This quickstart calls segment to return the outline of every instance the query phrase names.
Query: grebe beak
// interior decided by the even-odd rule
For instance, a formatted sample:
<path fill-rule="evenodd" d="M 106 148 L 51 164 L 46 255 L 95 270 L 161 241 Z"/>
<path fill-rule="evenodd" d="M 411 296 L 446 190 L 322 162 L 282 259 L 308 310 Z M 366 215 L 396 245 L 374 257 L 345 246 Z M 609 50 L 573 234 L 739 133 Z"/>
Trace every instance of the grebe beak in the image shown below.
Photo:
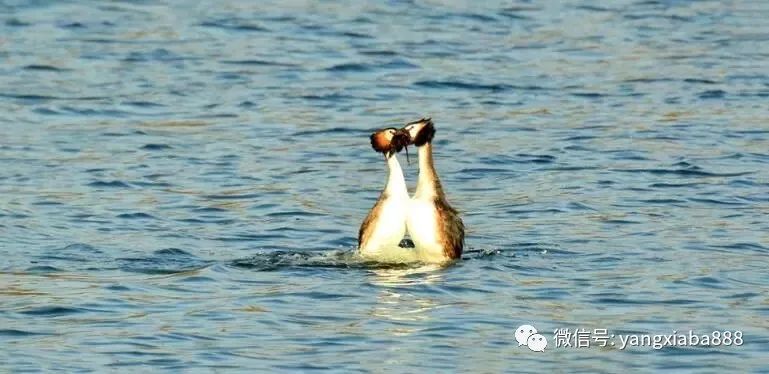
<path fill-rule="evenodd" d="M 406 131 L 409 135 L 409 145 L 413 145 L 420 147 L 427 143 L 432 141 L 435 133 L 435 129 L 433 121 L 428 117 L 416 121 L 408 123 L 400 130 Z"/>
<path fill-rule="evenodd" d="M 402 149 L 405 149 L 406 152 L 407 162 L 410 166 L 410 160 L 408 150 L 408 146 L 411 141 L 411 137 L 408 131 L 403 128 L 397 130 L 394 134 L 391 142 L 395 151 L 398 152 Z"/>

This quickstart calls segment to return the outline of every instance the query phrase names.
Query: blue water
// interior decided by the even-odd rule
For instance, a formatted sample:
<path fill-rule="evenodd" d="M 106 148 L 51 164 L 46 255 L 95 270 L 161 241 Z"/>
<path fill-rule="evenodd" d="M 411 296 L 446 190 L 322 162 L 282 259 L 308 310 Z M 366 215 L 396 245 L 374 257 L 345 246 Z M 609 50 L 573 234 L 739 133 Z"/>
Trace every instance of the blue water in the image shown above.
<path fill-rule="evenodd" d="M 769 84 L 769 3 L 762 1 L 618 1 L 603 5 L 590 1 L 547 2 L 393 1 L 382 2 L 224 1 L 206 4 L 189 1 L 1 1 L 0 15 L 0 371 L 302 371 L 334 369 L 352 372 L 468 371 L 472 372 L 769 371 Z M 385 164 L 370 148 L 367 135 L 375 128 L 399 124 L 430 115 L 436 122 L 436 163 L 451 203 L 462 212 L 467 229 L 465 260 L 446 268 L 373 264 L 355 258 L 356 230 L 384 184 Z M 555 348 L 554 329 L 606 329 L 613 334 L 669 334 L 673 331 L 743 331 L 743 346 Z M 520 324 L 534 324 L 550 342 L 544 353 L 518 345 L 513 332 Z M 408 184 L 414 187 L 417 165 L 406 166 Z"/>

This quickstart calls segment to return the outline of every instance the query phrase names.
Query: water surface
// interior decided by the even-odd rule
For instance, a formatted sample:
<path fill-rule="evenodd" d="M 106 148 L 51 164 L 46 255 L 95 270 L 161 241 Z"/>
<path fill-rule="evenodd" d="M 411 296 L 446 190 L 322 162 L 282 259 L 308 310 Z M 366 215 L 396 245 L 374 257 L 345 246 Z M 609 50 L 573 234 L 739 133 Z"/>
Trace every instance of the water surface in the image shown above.
<path fill-rule="evenodd" d="M 529 2 L 285 2 L 220 1 L 215 5 L 186 1 L 39 1 L 0 1 L 0 359 L 0 371 L 212 371 L 339 369 L 352 372 L 415 371 L 528 372 L 706 371 L 767 372 L 769 305 L 769 132 L 767 102 L 769 95 L 769 4 L 761 1 L 618 1 L 605 6 L 586 1 L 540 4 Z M 451 267 L 384 266 L 362 262 L 353 256 L 358 226 L 384 185 L 385 165 L 367 142 L 372 129 L 405 122 L 429 115 L 436 121 L 436 162 L 445 188 L 468 228 L 465 259 Z M 607 329 L 614 334 L 668 334 L 675 331 L 742 330 L 744 345 L 703 347 L 555 348 L 552 331 L 559 328 Z M 537 353 L 515 343 L 514 329 L 532 323 L 551 341 L 545 352 Z M 406 167 L 408 184 L 415 185 L 416 163 Z"/>

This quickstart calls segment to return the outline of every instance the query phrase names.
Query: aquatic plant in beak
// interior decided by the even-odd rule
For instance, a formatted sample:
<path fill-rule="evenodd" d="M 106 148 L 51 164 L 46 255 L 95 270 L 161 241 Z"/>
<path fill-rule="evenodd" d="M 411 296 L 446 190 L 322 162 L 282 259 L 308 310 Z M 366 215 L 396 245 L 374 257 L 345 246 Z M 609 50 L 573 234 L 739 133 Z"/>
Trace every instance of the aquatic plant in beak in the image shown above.
<path fill-rule="evenodd" d="M 406 154 L 407 162 L 410 166 L 410 160 L 408 150 L 408 146 L 411 141 L 409 133 L 403 129 L 399 129 L 394 136 L 392 141 L 393 147 L 397 149 L 397 152 L 400 152 L 400 150 L 404 149 Z"/>

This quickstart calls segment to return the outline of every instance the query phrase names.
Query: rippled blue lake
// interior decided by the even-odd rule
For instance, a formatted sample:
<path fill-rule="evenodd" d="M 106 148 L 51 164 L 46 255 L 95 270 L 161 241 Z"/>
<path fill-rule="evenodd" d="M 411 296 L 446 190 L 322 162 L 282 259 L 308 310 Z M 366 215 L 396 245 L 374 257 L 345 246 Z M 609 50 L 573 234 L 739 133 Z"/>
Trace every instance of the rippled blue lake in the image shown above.
<path fill-rule="evenodd" d="M 328 369 L 350 372 L 584 372 L 653 371 L 768 372 L 769 337 L 769 3 L 762 1 L 694 1 L 674 0 L 530 2 L 526 1 L 322 1 L 45 1 L 0 0 L 0 371 L 126 372 L 145 371 L 304 371 Z M 436 164 L 451 203 L 461 211 L 468 230 L 464 259 L 450 267 L 392 266 L 362 262 L 354 254 L 358 227 L 384 184 L 386 169 L 381 157 L 372 151 L 367 136 L 376 128 L 397 125 L 428 115 L 436 121 Z M 607 330 L 608 335 L 743 332 L 744 344 L 655 348 L 591 343 L 589 347 L 556 347 L 555 329 Z M 515 329 L 522 324 L 533 324 L 550 343 L 542 353 L 517 344 Z M 412 155 L 411 166 L 401 157 L 411 187 L 418 171 Z"/>

